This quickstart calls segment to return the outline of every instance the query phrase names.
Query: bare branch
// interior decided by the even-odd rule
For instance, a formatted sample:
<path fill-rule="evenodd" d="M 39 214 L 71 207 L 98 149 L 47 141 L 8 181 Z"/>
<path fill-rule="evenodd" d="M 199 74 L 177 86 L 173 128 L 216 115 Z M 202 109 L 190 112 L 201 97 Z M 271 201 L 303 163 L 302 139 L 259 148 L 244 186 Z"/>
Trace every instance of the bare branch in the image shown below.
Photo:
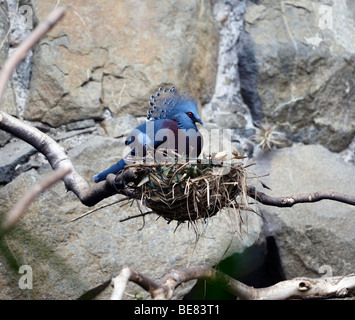
<path fill-rule="evenodd" d="M 106 180 L 96 184 L 89 185 L 83 177 L 77 173 L 71 161 L 68 157 L 64 149 L 55 141 L 50 137 L 36 128 L 31 126 L 12 116 L 4 112 L 0 112 L 0 128 L 27 142 L 34 147 L 45 156 L 54 170 L 63 167 L 69 167 L 72 172 L 63 179 L 67 189 L 74 193 L 85 206 L 92 206 L 104 199 L 118 193 L 128 196 L 132 196 L 133 191 L 127 187 L 127 183 L 135 181 L 136 177 L 133 170 L 128 170 L 122 173 L 117 179 L 120 183 L 115 183 L 115 175 L 109 175 Z"/>
<path fill-rule="evenodd" d="M 50 175 L 49 175 L 30 188 L 20 199 L 13 208 L 5 219 L 0 229 L 0 233 L 2 234 L 10 230 L 24 215 L 26 210 L 33 200 L 42 192 L 51 186 L 55 183 L 62 179 L 68 174 L 70 173 L 71 169 L 68 167 L 62 167 L 52 172 Z"/>
<path fill-rule="evenodd" d="M 111 203 L 105 204 L 88 211 L 75 218 L 71 219 L 70 222 L 73 222 L 78 220 L 92 213 L 107 207 L 124 201 L 129 200 L 129 197 L 124 197 L 126 198 L 122 198 Z"/>
<path fill-rule="evenodd" d="M 329 191 L 321 191 L 313 193 L 293 195 L 289 196 L 279 197 L 273 197 L 269 196 L 264 193 L 257 190 L 253 187 L 249 186 L 247 189 L 249 196 L 259 202 L 265 205 L 281 207 L 291 207 L 296 204 L 301 203 L 311 203 L 316 202 L 327 199 L 328 200 L 338 201 L 344 203 L 355 205 L 355 196 L 346 195 L 337 192 Z"/>
<path fill-rule="evenodd" d="M 120 300 L 122 297 L 126 286 L 128 281 L 132 281 L 140 286 L 146 291 L 150 293 L 153 298 L 158 299 L 166 299 L 164 290 L 161 286 L 157 284 L 152 280 L 130 267 L 124 265 L 119 275 L 113 279 L 111 283 L 114 288 L 113 292 L 111 296 L 111 300 Z"/>
<path fill-rule="evenodd" d="M 113 288 L 113 291 L 111 296 L 111 300 L 122 300 L 123 295 L 128 282 L 131 274 L 131 270 L 126 266 L 124 266 L 121 271 L 119 275 L 112 279 L 111 284 Z"/>
<path fill-rule="evenodd" d="M 232 278 L 225 274 L 206 265 L 191 267 L 172 271 L 163 278 L 159 285 L 144 275 L 131 268 L 124 266 L 120 274 L 113 280 L 114 290 L 111 297 L 121 299 L 128 281 L 132 281 L 142 287 L 145 291 L 149 292 L 154 299 L 171 299 L 175 289 L 181 284 L 193 280 L 200 279 L 205 280 L 210 283 L 217 283 L 222 286 L 228 291 L 240 299 L 247 300 L 276 300 L 297 299 L 337 297 L 342 298 L 355 295 L 355 274 L 344 276 L 315 279 L 307 278 L 297 278 L 280 282 L 270 287 L 258 289 L 244 284 Z"/>
<path fill-rule="evenodd" d="M 351 274 L 346 276 L 329 277 L 317 279 L 305 278 L 297 278 L 280 282 L 270 287 L 258 289 L 255 289 L 255 295 L 252 299 L 275 300 L 296 299 L 319 298 L 325 298 L 334 297 L 343 298 L 355 295 L 355 274 Z"/>
<path fill-rule="evenodd" d="M 241 299 L 250 299 L 252 296 L 254 288 L 246 286 L 246 285 L 213 268 L 206 265 L 191 267 L 179 270 L 172 271 L 171 273 L 167 275 L 163 278 L 162 283 L 166 285 L 169 289 L 168 297 L 171 297 L 173 293 L 177 286 L 184 282 L 192 280 L 197 279 L 205 280 L 210 283 L 217 283 L 225 288 L 229 292 L 237 297 Z M 177 285 L 170 286 L 175 283 Z"/>

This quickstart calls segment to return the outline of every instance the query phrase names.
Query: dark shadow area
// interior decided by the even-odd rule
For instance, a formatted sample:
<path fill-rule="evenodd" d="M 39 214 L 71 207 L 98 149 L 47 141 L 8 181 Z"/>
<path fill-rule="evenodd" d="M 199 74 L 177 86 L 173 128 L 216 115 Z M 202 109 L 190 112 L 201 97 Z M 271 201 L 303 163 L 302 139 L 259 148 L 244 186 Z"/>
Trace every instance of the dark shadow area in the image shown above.
<path fill-rule="evenodd" d="M 257 61 L 255 55 L 254 45 L 251 36 L 245 31 L 241 33 L 238 46 L 238 69 L 240 81 L 240 92 L 244 102 L 248 107 L 252 115 L 253 121 L 258 121 L 263 120 L 264 116 L 262 108 L 262 102 L 258 93 L 258 70 Z"/>
<path fill-rule="evenodd" d="M 238 280 L 247 285 L 259 288 L 270 286 L 278 282 L 285 280 L 285 276 L 283 271 L 277 246 L 274 238 L 270 236 L 266 238 L 266 246 L 256 245 L 247 249 L 242 254 L 235 254 L 225 259 L 218 265 L 215 268 L 233 278 Z M 232 295 L 218 285 L 214 284 L 212 285 L 202 280 L 198 280 L 198 281 L 191 291 L 184 298 L 184 300 L 234 300 L 236 297 Z"/>

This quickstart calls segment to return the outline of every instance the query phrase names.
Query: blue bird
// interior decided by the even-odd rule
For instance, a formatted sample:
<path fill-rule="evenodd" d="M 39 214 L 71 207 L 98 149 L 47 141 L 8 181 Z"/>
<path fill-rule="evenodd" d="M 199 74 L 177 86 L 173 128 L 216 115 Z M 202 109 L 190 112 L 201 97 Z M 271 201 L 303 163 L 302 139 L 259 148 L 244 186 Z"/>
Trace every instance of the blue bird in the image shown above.
<path fill-rule="evenodd" d="M 204 124 L 199 115 L 196 101 L 184 91 L 181 95 L 173 86 L 169 90 L 160 88 L 156 95 L 152 95 L 149 104 L 152 109 L 147 112 L 147 121 L 133 130 L 126 138 L 125 144 L 131 148 L 131 152 L 118 162 L 99 174 L 93 176 L 95 183 L 105 180 L 108 174 L 115 174 L 124 169 L 126 164 L 134 162 L 134 157 L 145 157 L 147 149 L 151 148 L 164 150 L 169 149 L 174 150 L 179 154 L 188 157 L 198 157 L 202 149 L 203 142 L 202 137 L 196 126 L 196 121 L 204 126 Z"/>

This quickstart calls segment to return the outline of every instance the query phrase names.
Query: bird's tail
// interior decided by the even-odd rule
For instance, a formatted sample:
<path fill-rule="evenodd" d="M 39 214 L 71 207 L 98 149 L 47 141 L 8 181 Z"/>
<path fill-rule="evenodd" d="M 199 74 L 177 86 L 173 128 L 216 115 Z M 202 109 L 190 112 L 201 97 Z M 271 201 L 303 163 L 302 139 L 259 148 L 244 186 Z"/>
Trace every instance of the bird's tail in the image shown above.
<path fill-rule="evenodd" d="M 123 170 L 126 164 L 127 164 L 124 159 L 122 159 L 116 163 L 109 168 L 98 174 L 92 177 L 95 183 L 97 183 L 106 179 L 107 175 L 111 173 L 113 174 L 117 174 L 119 171 Z"/>

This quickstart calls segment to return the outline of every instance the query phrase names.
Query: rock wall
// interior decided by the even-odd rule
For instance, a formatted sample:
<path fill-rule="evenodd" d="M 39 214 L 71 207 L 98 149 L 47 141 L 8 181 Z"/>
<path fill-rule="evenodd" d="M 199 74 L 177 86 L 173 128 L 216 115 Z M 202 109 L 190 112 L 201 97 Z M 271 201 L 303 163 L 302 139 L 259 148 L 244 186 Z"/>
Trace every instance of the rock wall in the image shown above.
<path fill-rule="evenodd" d="M 353 1 L 336 0 L 332 1 L 309 1 L 305 0 L 289 1 L 265 1 L 249 1 L 245 18 L 246 30 L 251 36 L 255 44 L 255 53 L 259 69 L 258 90 L 262 101 L 264 114 L 271 123 L 276 123 L 281 130 L 285 131 L 292 140 L 307 143 L 320 143 L 332 151 L 338 152 L 347 148 L 355 135 L 355 91 L 353 75 L 355 71 L 355 5 Z"/>
<path fill-rule="evenodd" d="M 209 100 L 214 90 L 218 41 L 218 33 L 211 12 L 211 1 L 195 1 L 161 2 L 153 1 L 106 1 L 98 3 L 97 1 L 79 1 L 72 5 L 70 1 L 62 1 L 60 5 L 68 5 L 67 13 L 63 21 L 41 41 L 34 51 L 31 90 L 25 114 L 25 119 L 41 121 L 55 127 L 78 120 L 91 119 L 101 120 L 108 115 L 115 116 L 129 113 L 135 116 L 145 116 L 149 97 L 156 92 L 159 87 L 173 84 L 182 90 L 189 90 L 203 102 Z M 58 2 L 54 1 L 32 1 L 36 19 L 41 20 Z"/>
<path fill-rule="evenodd" d="M 327 276 L 333 276 L 350 274 L 354 272 L 355 258 L 355 240 L 354 233 L 355 225 L 354 208 L 346 204 L 333 201 L 325 201 L 309 204 L 298 204 L 291 208 L 278 208 L 262 205 L 261 210 L 265 220 L 266 235 L 274 237 L 278 246 L 285 275 L 289 279 L 300 276 L 313 277 L 324 276 L 325 271 Z M 272 189 L 265 192 L 273 196 L 312 193 L 318 191 L 332 190 L 345 194 L 353 194 L 355 169 L 353 165 L 345 164 L 338 154 L 333 153 L 319 145 L 308 145 L 296 144 L 292 147 L 280 149 L 266 155 L 257 158 L 255 172 L 259 174 L 269 173 L 268 177 L 263 178 L 263 182 Z"/>

